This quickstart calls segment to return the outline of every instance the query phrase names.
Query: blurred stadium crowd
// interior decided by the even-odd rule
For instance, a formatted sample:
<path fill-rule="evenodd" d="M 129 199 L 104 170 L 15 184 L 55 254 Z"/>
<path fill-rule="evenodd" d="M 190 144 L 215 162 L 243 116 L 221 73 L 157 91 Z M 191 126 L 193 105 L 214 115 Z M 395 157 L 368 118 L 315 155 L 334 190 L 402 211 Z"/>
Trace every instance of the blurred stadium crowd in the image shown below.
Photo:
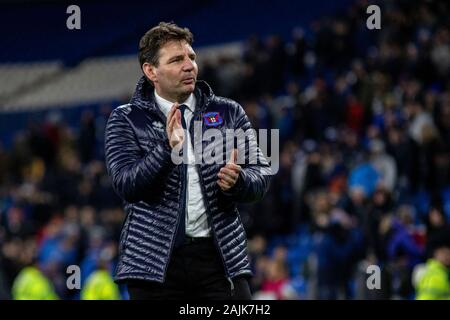
<path fill-rule="evenodd" d="M 255 299 L 415 299 L 416 271 L 430 255 L 429 240 L 440 234 L 449 234 L 450 208 L 450 51 L 449 4 L 444 1 L 383 1 L 381 30 L 368 30 L 365 23 L 367 2 L 355 2 L 344 15 L 324 17 L 315 21 L 307 28 L 295 28 L 290 40 L 274 35 L 266 38 L 250 37 L 245 43 L 240 57 L 223 56 L 202 66 L 200 78 L 208 82 L 216 94 L 234 98 L 243 105 L 255 128 L 276 128 L 280 130 L 280 171 L 273 178 L 269 192 L 263 202 L 239 207 L 250 240 L 249 244 L 255 276 L 251 283 Z M 68 127 L 62 118 L 51 115 L 45 123 L 34 123 L 15 137 L 11 150 L 0 150 L 0 299 L 20 296 L 20 284 L 26 276 L 21 271 L 33 264 L 48 281 L 41 285 L 63 300 L 85 298 L 83 291 L 66 289 L 67 265 L 80 265 L 83 289 L 96 269 L 113 273 L 121 227 L 124 217 L 120 200 L 112 191 L 103 161 L 103 130 L 113 105 L 104 105 L 96 110 L 84 112 L 77 128 Z M 366 268 L 373 263 L 381 267 L 381 290 L 368 290 Z M 110 285 L 104 297 L 127 299 L 126 290 L 117 291 Z"/>

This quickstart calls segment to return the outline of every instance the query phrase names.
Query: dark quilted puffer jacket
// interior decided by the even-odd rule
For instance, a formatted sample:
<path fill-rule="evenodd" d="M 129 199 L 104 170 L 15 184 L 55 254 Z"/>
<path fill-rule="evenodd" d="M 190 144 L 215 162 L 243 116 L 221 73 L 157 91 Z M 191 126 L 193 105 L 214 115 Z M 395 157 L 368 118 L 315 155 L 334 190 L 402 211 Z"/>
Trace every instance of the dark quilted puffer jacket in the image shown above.
<path fill-rule="evenodd" d="M 115 276 L 116 283 L 134 279 L 163 282 L 174 243 L 176 230 L 179 222 L 180 210 L 184 209 L 182 202 L 185 186 L 181 166 L 173 163 L 165 127 L 166 117 L 155 104 L 152 85 L 143 77 L 138 83 L 134 95 L 129 104 L 118 107 L 110 114 L 105 133 L 106 166 L 115 190 L 124 201 L 126 216 L 121 234 L 119 250 L 119 260 Z M 209 222 L 215 242 L 223 259 L 226 275 L 230 279 L 239 275 L 251 274 L 247 248 L 246 235 L 235 203 L 255 201 L 261 199 L 267 191 L 270 179 L 270 166 L 258 147 L 257 149 L 259 160 L 257 164 L 248 164 L 249 148 L 244 152 L 247 159 L 246 164 L 240 164 L 243 168 L 237 183 L 229 192 L 222 192 L 216 182 L 218 172 L 224 164 L 197 164 Z M 197 103 L 193 120 L 202 121 L 202 130 L 208 129 L 203 122 L 203 114 L 218 111 L 223 120 L 222 126 L 214 127 L 225 133 L 225 129 L 250 129 L 251 125 L 242 107 L 234 101 L 214 95 L 209 86 L 204 81 L 197 81 L 195 92 Z M 202 141 L 203 151 L 208 145 L 212 141 Z M 191 122 L 191 136 L 193 137 L 193 126 Z"/>

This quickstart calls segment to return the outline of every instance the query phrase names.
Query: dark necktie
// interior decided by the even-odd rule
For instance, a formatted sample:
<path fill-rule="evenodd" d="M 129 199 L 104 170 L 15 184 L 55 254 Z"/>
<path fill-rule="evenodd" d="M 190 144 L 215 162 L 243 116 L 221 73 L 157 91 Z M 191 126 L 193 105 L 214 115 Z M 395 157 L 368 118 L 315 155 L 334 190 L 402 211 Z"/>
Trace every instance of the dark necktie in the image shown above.
<path fill-rule="evenodd" d="M 187 179 L 187 164 L 183 162 L 181 165 L 182 167 L 182 172 L 181 179 L 183 179 L 182 183 L 185 187 L 182 191 L 181 199 L 182 203 L 182 211 L 179 219 L 180 219 L 177 231 L 175 242 L 175 247 L 179 247 L 184 243 L 185 239 L 185 235 L 186 227 L 185 223 L 186 215 L 186 191 L 187 185 L 184 183 Z M 182 105 L 178 107 L 181 112 L 181 121 L 183 129 L 187 131 L 187 127 L 185 119 L 185 111 L 187 107 L 186 105 Z M 187 139 L 186 133 L 183 139 Z M 183 154 L 185 151 L 187 154 L 187 150 L 183 150 Z M 186 141 L 186 147 L 188 142 Z M 183 156 L 183 159 L 187 158 Z"/>

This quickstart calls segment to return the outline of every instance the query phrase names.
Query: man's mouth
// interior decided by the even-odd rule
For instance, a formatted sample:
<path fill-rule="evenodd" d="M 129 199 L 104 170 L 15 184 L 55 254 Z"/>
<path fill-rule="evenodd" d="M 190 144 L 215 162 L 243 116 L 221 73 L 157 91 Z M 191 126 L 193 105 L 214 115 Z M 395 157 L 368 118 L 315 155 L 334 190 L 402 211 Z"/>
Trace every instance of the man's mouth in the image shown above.
<path fill-rule="evenodd" d="M 191 77 L 187 78 L 186 78 L 181 81 L 185 84 L 191 84 L 195 83 L 195 78 Z"/>

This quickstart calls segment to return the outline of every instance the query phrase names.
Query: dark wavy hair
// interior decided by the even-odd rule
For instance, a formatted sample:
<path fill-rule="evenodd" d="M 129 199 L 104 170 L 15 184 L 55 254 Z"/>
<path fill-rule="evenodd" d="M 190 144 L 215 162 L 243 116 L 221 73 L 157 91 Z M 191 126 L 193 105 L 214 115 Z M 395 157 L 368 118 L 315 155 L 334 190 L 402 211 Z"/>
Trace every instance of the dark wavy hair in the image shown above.
<path fill-rule="evenodd" d="M 139 54 L 138 56 L 141 69 L 142 65 L 147 62 L 157 67 L 159 63 L 159 49 L 167 43 L 174 40 L 185 40 L 191 46 L 193 42 L 193 35 L 188 28 L 182 28 L 172 22 L 160 22 L 158 25 L 148 30 L 140 40 L 139 45 Z"/>

